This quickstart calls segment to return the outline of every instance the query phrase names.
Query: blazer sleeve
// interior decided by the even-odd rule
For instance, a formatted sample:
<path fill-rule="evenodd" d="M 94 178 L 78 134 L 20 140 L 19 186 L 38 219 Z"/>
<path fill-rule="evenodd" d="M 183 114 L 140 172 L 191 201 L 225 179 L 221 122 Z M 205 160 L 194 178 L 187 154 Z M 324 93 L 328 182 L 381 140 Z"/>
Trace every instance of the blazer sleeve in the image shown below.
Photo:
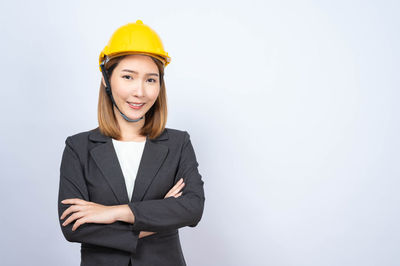
<path fill-rule="evenodd" d="M 79 198 L 90 202 L 88 191 L 84 177 L 83 168 L 82 168 L 77 154 L 74 149 L 72 141 L 69 136 L 65 142 L 66 146 L 63 152 L 60 169 L 60 177 L 58 199 L 58 212 L 61 229 L 64 236 L 69 242 L 75 242 L 91 244 L 111 248 L 117 249 L 132 253 L 135 253 L 139 235 L 139 232 L 134 231 L 131 224 L 119 221 L 109 224 L 86 223 L 81 225 L 74 231 L 72 231 L 73 222 L 64 227 L 62 224 L 67 217 L 62 220 L 60 218 L 62 214 L 71 204 L 62 204 L 61 200 L 71 198 Z"/>
<path fill-rule="evenodd" d="M 189 133 L 185 131 L 183 144 L 178 169 L 176 176 L 176 181 L 183 177 L 185 185 L 182 190 L 182 194 L 179 198 L 171 197 L 163 199 L 141 201 L 128 203 L 135 217 L 133 225 L 133 229 L 139 231 L 146 231 L 159 232 L 177 229 L 185 226 L 194 227 L 200 222 L 203 213 L 205 198 L 202 177 L 198 170 L 198 164 L 194 150 L 191 142 Z"/>

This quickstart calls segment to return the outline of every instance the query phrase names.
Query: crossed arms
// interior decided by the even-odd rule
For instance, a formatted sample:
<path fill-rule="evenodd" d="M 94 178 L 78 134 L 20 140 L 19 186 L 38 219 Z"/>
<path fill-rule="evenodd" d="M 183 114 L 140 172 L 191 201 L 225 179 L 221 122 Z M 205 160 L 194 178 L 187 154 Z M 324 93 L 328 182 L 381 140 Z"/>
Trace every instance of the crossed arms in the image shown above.
<path fill-rule="evenodd" d="M 135 253 L 138 240 L 141 232 L 160 232 L 172 230 L 187 226 L 193 227 L 197 225 L 202 216 L 205 198 L 204 197 L 203 182 L 197 168 L 198 164 L 190 139 L 190 135 L 185 131 L 185 138 L 178 170 L 176 177 L 185 181 L 185 188 L 181 196 L 175 197 L 178 193 L 169 193 L 173 190 L 182 186 L 177 183 L 163 199 L 151 200 L 129 203 L 124 205 L 106 206 L 92 203 L 99 211 L 103 207 L 103 216 L 98 210 L 98 215 L 92 215 L 92 222 L 82 223 L 72 230 L 74 226 L 71 218 L 69 223 L 64 226 L 61 218 L 60 225 L 64 236 L 68 241 L 91 244 L 122 250 L 131 253 Z M 72 205 L 60 203 L 66 199 L 76 199 L 75 202 L 90 202 L 88 190 L 84 178 L 78 155 L 75 151 L 72 140 L 69 136 L 65 141 L 66 145 L 62 157 L 60 172 L 60 179 L 58 199 L 58 211 L 59 217 Z M 104 215 L 106 208 L 109 215 L 105 219 Z M 131 212 L 127 212 L 128 206 Z"/>

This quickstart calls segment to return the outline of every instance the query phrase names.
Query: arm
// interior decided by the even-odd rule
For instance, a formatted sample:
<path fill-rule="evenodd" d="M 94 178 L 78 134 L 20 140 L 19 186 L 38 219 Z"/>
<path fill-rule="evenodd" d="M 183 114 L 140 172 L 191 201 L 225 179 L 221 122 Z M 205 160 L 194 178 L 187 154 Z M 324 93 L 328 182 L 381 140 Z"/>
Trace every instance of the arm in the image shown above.
<path fill-rule="evenodd" d="M 65 226 L 61 226 L 63 221 L 59 219 L 62 232 L 67 241 L 74 242 L 84 243 L 117 249 L 132 253 L 135 253 L 138 240 L 139 232 L 134 231 L 132 225 L 130 224 L 118 221 L 111 224 L 103 224 L 89 223 L 81 225 L 77 230 L 72 231 L 73 222 Z M 66 144 L 62 157 L 60 172 L 60 178 L 58 200 L 58 213 L 60 217 L 65 210 L 72 205 L 60 203 L 63 199 L 74 198 L 78 198 L 89 201 L 88 191 L 86 185 L 81 165 L 78 156 L 74 150 L 71 139 L 68 137 L 65 142 Z"/>
<path fill-rule="evenodd" d="M 164 199 L 135 202 L 127 203 L 134 215 L 135 219 L 133 225 L 133 229 L 139 231 L 153 231 L 158 232 L 176 229 L 186 226 L 195 227 L 201 219 L 203 212 L 205 200 L 202 177 L 198 170 L 198 164 L 193 147 L 191 143 L 189 134 L 185 131 L 185 138 L 181 154 L 178 171 L 176 177 L 177 180 L 183 178 L 185 185 L 182 196 L 177 198 L 173 197 L 169 197 Z"/>
<path fill-rule="evenodd" d="M 135 222 L 135 218 L 128 204 L 121 204 L 123 205 L 119 205 L 109 206 L 113 209 L 112 220 L 113 221 L 121 221 L 132 224 Z M 181 178 L 169 191 L 165 196 L 164 198 L 171 197 L 179 197 L 183 194 L 181 190 L 184 186 L 183 179 Z M 144 236 L 149 235 L 146 233 L 154 233 L 156 232 L 151 232 L 141 231 L 139 235 L 139 239 L 142 235 Z"/>

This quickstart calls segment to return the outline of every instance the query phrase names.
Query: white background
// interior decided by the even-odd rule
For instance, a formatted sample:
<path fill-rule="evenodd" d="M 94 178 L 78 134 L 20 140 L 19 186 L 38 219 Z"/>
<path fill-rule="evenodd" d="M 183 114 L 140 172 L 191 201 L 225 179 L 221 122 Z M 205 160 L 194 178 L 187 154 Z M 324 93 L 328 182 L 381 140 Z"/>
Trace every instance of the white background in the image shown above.
<path fill-rule="evenodd" d="M 172 60 L 165 73 L 169 113 L 167 127 L 189 131 L 205 184 L 206 201 L 203 217 L 197 228 L 180 228 L 182 247 L 188 265 L 269 265 L 273 266 L 294 265 L 320 266 L 331 265 L 400 265 L 399 194 L 400 178 L 399 103 L 399 1 L 192 1 L 42 1 L 2 1 L 0 5 L 1 96 L 0 113 L 2 122 L 0 143 L 1 175 L 1 245 L 1 265 L 80 265 L 80 244 L 67 242 L 63 237 L 58 223 L 57 200 L 60 160 L 67 136 L 97 127 L 97 103 L 101 74 L 98 68 L 98 56 L 113 32 L 120 26 L 139 19 L 156 30 Z"/>

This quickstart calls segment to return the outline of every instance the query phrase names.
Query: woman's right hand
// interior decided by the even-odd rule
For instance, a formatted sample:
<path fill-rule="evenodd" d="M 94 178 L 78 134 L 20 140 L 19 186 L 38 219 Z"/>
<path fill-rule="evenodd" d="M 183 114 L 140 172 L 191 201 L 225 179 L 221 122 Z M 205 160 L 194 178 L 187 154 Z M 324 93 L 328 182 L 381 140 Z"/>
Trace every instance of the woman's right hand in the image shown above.
<path fill-rule="evenodd" d="M 182 195 L 182 192 L 178 192 L 184 187 L 185 183 L 183 182 L 183 178 L 181 178 L 169 191 L 165 196 L 164 198 L 167 198 L 172 196 L 176 198 L 177 198 Z M 145 237 L 154 234 L 158 232 L 156 232 L 140 231 L 139 238 Z"/>

